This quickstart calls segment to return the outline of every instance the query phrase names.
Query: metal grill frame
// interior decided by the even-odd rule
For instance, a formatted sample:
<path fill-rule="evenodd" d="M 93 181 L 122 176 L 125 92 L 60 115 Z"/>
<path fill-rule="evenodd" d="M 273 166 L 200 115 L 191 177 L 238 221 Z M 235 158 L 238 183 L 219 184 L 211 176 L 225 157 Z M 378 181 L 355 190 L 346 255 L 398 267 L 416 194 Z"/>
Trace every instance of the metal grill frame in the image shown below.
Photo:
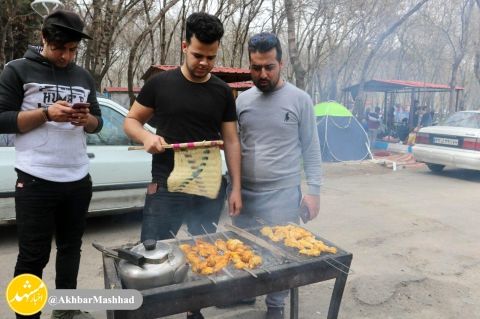
<path fill-rule="evenodd" d="M 246 272 L 236 273 L 234 279 L 225 275 L 215 277 L 216 284 L 211 282 L 207 277 L 200 279 L 140 291 L 143 296 L 143 304 L 139 309 L 130 311 L 107 310 L 107 319 L 151 319 L 183 312 L 193 309 L 199 309 L 211 306 L 229 304 L 239 300 L 267 294 L 268 293 L 290 289 L 290 319 L 298 319 L 298 287 L 328 280 L 335 278 L 335 282 L 330 302 L 327 319 L 336 319 L 338 314 L 353 255 L 339 248 L 328 241 L 316 236 L 327 244 L 337 247 L 338 251 L 336 255 L 327 254 L 316 257 L 279 264 L 272 267 L 268 267 L 269 273 L 261 269 L 253 270 L 259 278 L 255 278 Z M 103 254 L 104 283 L 106 289 L 123 289 L 118 273 L 117 264 L 113 258 Z M 336 263 L 342 264 L 347 268 L 343 271 L 332 265 L 332 260 Z M 198 236 L 199 239 L 208 240 L 205 236 Z"/>

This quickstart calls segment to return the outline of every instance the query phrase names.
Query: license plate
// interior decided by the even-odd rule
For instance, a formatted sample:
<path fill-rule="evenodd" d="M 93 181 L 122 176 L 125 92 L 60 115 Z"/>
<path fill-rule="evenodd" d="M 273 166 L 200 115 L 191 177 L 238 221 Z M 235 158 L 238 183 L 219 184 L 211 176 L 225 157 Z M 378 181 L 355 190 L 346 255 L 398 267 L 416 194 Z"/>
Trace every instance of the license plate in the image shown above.
<path fill-rule="evenodd" d="M 434 137 L 433 139 L 433 143 L 436 144 L 446 145 L 451 146 L 459 146 L 459 141 L 458 139 L 450 138 L 438 137 Z"/>

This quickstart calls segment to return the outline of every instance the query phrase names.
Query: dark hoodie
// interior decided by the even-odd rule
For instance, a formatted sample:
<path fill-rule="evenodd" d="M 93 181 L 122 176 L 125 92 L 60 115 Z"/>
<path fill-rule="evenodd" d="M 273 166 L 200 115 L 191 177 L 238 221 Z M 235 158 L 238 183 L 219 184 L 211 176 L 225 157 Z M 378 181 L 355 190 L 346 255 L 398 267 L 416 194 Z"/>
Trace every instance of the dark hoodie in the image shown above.
<path fill-rule="evenodd" d="M 100 130 L 102 126 L 101 112 L 96 97 L 94 80 L 86 70 L 72 63 L 65 68 L 57 68 L 47 60 L 34 48 L 30 47 L 23 58 L 12 61 L 7 64 L 0 76 L 0 133 L 18 133 L 15 140 L 16 154 L 16 160 L 15 167 L 34 176 L 48 180 L 62 182 L 73 181 L 83 178 L 88 172 L 88 158 L 86 152 L 86 137 L 83 127 L 78 127 L 68 123 L 47 122 L 35 129 L 26 133 L 20 133 L 17 124 L 17 116 L 20 111 L 26 111 L 48 106 L 59 100 L 64 100 L 72 104 L 79 102 L 90 102 L 90 113 L 98 118 L 99 123 L 96 132 Z"/>

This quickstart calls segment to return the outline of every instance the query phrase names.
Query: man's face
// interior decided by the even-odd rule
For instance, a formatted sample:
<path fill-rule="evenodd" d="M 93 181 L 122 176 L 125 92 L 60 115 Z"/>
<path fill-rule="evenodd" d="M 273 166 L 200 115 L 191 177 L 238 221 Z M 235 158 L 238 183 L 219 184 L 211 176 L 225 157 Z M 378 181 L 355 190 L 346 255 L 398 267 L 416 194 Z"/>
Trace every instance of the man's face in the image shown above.
<path fill-rule="evenodd" d="M 276 49 L 272 48 L 270 51 L 262 53 L 260 52 L 256 52 L 250 53 L 250 67 L 252 79 L 257 88 L 263 92 L 270 92 L 274 90 L 280 84 L 280 79 L 281 71 L 283 64 L 276 59 Z"/>
<path fill-rule="evenodd" d="M 185 63 L 190 76 L 195 80 L 204 80 L 208 75 L 214 66 L 215 59 L 219 48 L 219 40 L 211 44 L 206 44 L 199 41 L 194 35 L 191 39 L 190 44 L 184 41 L 182 44 L 182 49 L 185 55 Z"/>
<path fill-rule="evenodd" d="M 69 42 L 62 45 L 58 44 L 48 43 L 44 39 L 44 45 L 42 55 L 53 64 L 57 67 L 64 68 L 75 59 L 78 47 L 78 42 Z"/>

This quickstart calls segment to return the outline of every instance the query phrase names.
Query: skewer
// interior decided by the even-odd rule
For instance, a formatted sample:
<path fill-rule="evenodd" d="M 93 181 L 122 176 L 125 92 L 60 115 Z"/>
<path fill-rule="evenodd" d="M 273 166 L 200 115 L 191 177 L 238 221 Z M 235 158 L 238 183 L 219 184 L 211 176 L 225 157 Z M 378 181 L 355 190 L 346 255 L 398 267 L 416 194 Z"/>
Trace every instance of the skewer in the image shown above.
<path fill-rule="evenodd" d="M 190 233 L 189 234 L 188 230 L 185 230 L 186 234 L 190 237 L 194 244 L 196 244 L 194 236 Z M 213 282 L 211 283 L 217 284 L 217 282 L 212 276 L 208 275 L 207 274 L 207 278 L 211 281 Z"/>
<path fill-rule="evenodd" d="M 258 278 L 258 276 L 249 269 L 247 268 L 243 268 L 241 269 L 247 272 L 255 278 Z"/>
<path fill-rule="evenodd" d="M 194 148 L 201 147 L 216 146 L 220 146 L 224 144 L 222 140 L 215 140 L 211 141 L 203 141 L 195 142 L 181 143 L 165 144 L 161 145 L 166 149 L 177 149 Z M 129 151 L 134 150 L 144 150 L 144 146 L 131 146 L 127 148 Z"/>
<path fill-rule="evenodd" d="M 253 277 L 258 278 L 258 276 L 254 273 L 252 272 L 248 269 L 244 268 L 244 270 L 250 273 Z M 258 267 L 263 270 L 269 274 L 271 274 L 271 272 L 267 269 L 262 266 Z M 230 238 L 225 233 L 221 232 L 221 233 L 228 241 Z M 218 230 L 218 225 L 216 223 L 211 223 L 217 228 Z"/>
<path fill-rule="evenodd" d="M 325 258 L 325 262 L 332 267 L 347 275 L 353 274 L 355 273 L 353 269 L 350 267 L 336 260 L 332 257 L 329 256 Z M 343 267 L 348 270 L 344 270 L 333 264 L 328 261 L 329 260 Z"/>
<path fill-rule="evenodd" d="M 261 218 L 257 216 L 256 218 L 255 216 L 255 220 L 258 221 L 256 222 L 262 225 L 266 225 L 267 224 L 266 221 L 265 221 Z"/>
<path fill-rule="evenodd" d="M 180 246 L 180 241 L 178 237 L 170 230 L 169 231 L 173 236 L 176 240 L 177 241 L 177 245 Z M 207 276 L 210 281 L 211 279 L 212 283 L 216 284 L 217 282 L 213 277 L 209 276 Z"/>
<path fill-rule="evenodd" d="M 172 232 L 174 231 L 169 230 L 170 233 L 176 241 L 178 246 L 180 246 L 180 241 L 178 237 Z"/>
<path fill-rule="evenodd" d="M 355 273 L 353 269 L 350 267 L 342 263 L 330 256 L 328 256 L 324 258 L 326 263 L 332 267 L 342 272 L 343 273 L 348 275 L 353 274 Z M 292 222 L 287 223 L 289 224 L 304 229 L 310 232 L 309 230 L 304 228 L 304 227 L 299 225 Z M 343 267 L 344 269 L 339 268 L 339 266 Z M 315 234 L 311 233 L 315 236 L 316 238 Z M 336 263 L 336 265 L 332 264 L 335 263 Z M 347 269 L 347 271 L 343 270 L 346 269 Z M 331 262 L 328 261 L 330 260 Z"/>
<path fill-rule="evenodd" d="M 204 226 L 203 225 L 202 223 L 201 226 L 208 238 L 214 246 L 215 243 L 213 239 L 210 235 L 206 230 Z M 223 271 L 229 276 L 232 278 L 234 278 L 234 275 L 225 267 L 221 269 L 223 270 L 221 271 Z"/>

